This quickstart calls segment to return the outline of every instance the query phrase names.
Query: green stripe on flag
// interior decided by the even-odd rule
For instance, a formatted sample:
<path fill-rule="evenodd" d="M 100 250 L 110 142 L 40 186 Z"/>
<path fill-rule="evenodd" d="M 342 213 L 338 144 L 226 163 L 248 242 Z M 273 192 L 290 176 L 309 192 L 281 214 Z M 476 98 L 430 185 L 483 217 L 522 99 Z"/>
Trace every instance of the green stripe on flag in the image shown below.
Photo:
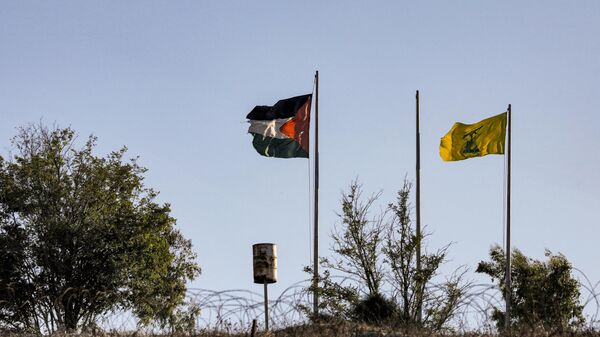
<path fill-rule="evenodd" d="M 268 137 L 258 134 L 252 133 L 253 137 L 253 145 L 257 152 L 262 155 L 267 157 L 288 158 L 293 158 L 297 157 L 308 158 L 309 156 L 307 152 L 302 149 L 299 143 L 292 139 L 281 139 Z"/>

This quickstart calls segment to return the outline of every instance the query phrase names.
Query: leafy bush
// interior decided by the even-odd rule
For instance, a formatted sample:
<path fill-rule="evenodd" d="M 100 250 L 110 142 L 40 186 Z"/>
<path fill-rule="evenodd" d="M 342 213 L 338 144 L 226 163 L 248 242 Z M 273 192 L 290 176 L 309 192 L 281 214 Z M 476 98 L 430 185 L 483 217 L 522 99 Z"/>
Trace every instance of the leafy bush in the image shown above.
<path fill-rule="evenodd" d="M 353 319 L 360 322 L 370 323 L 375 324 L 388 322 L 393 319 L 396 313 L 396 304 L 392 301 L 379 294 L 372 295 L 369 295 L 365 298 L 361 300 L 354 306 L 352 314 Z"/>
<path fill-rule="evenodd" d="M 565 256 L 552 254 L 549 250 L 544 253 L 548 261 L 535 260 L 524 256 L 519 250 L 514 249 L 511 254 L 511 314 L 510 319 L 511 325 L 517 328 L 542 329 L 555 332 L 563 332 L 581 327 L 584 322 L 582 311 L 583 307 L 580 303 L 580 284 L 572 275 L 572 266 Z M 505 281 L 506 260 L 503 248 L 496 246 L 490 250 L 491 261 L 479 263 L 476 271 L 488 275 L 498 283 L 504 298 L 506 286 Z M 499 330 L 504 329 L 506 316 L 504 311 L 498 308 L 494 308 L 492 318 L 496 323 Z"/>
<path fill-rule="evenodd" d="M 315 288 L 313 283 L 305 290 L 313 294 L 316 292 L 319 297 L 319 316 L 315 317 L 313 311 L 313 307 L 305 304 L 299 304 L 298 309 L 313 321 L 326 322 L 346 320 L 351 317 L 352 308 L 359 302 L 359 292 L 356 286 L 352 284 L 343 284 L 332 279 L 331 275 L 329 270 L 325 269 L 319 277 L 318 282 L 318 286 Z M 303 271 L 312 276 L 313 272 L 311 267 L 306 266 Z M 327 263 L 327 259 L 322 259 L 323 264 Z"/>

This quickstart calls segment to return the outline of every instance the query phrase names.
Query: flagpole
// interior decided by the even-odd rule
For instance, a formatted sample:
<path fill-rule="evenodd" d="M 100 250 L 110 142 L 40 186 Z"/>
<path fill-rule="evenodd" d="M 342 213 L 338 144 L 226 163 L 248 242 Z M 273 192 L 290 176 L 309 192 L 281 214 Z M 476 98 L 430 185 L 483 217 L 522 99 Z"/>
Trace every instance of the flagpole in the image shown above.
<path fill-rule="evenodd" d="M 420 274 L 421 268 L 421 240 L 420 205 L 420 123 L 419 116 L 420 112 L 419 99 L 419 92 L 417 89 L 416 94 L 416 229 L 418 241 L 418 244 L 416 248 L 416 263 L 417 273 Z M 420 323 L 422 319 L 422 310 L 421 303 L 422 293 L 418 299 L 417 316 L 417 322 Z"/>
<path fill-rule="evenodd" d="M 507 216 L 506 225 L 506 267 L 505 276 L 506 280 L 505 299 L 506 303 L 505 322 L 505 327 L 507 331 L 510 331 L 511 322 L 510 324 L 511 294 L 512 296 L 511 287 L 511 201 L 511 156 L 512 152 L 511 147 L 511 127 L 512 121 L 511 108 L 511 104 L 508 104 L 507 115 L 508 140 L 507 149 L 508 153 L 507 158 L 507 203 L 506 218 Z"/>
<path fill-rule="evenodd" d="M 319 173 L 319 162 L 318 139 L 318 125 L 319 97 L 319 73 L 317 69 L 315 75 L 316 89 L 315 112 L 315 139 L 314 180 L 314 234 L 313 271 L 314 272 L 313 279 L 313 304 L 314 320 L 318 319 L 318 281 L 319 277 L 318 268 L 319 257 L 318 250 L 318 241 L 319 237 L 318 232 L 318 207 Z"/>

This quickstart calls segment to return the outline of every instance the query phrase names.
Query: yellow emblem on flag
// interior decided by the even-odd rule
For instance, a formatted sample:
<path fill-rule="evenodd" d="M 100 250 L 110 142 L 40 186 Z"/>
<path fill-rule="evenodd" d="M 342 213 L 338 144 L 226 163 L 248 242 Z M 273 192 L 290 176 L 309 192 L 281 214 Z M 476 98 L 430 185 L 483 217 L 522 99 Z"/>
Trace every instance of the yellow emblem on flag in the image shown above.
<path fill-rule="evenodd" d="M 440 156 L 445 161 L 455 161 L 492 154 L 504 154 L 507 117 L 507 113 L 506 112 L 483 120 L 474 124 L 469 124 L 455 123 L 448 133 L 441 139 L 440 146 Z"/>

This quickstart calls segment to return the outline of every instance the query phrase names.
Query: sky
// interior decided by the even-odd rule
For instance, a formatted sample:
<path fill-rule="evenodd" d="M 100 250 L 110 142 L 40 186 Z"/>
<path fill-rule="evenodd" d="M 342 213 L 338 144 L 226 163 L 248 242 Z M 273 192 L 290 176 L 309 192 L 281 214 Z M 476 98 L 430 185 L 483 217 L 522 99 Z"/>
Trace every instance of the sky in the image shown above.
<path fill-rule="evenodd" d="M 375 1 L 0 1 L 0 155 L 7 157 L 17 127 L 38 122 L 76 129 L 82 142 L 91 133 L 98 137 L 97 155 L 104 155 L 124 145 L 147 168 L 146 185 L 160 191 L 159 202 L 169 202 L 178 227 L 192 242 L 203 272 L 189 287 L 217 290 L 246 289 L 261 292 L 263 287 L 252 283 L 252 243 L 273 242 L 278 245 L 279 282 L 271 286 L 273 297 L 289 286 L 308 277 L 301 269 L 311 262 L 311 160 L 262 158 L 252 147 L 245 115 L 256 105 L 273 105 L 277 100 L 312 92 L 315 70 L 320 70 L 319 114 L 320 122 L 320 256 L 330 256 L 330 232 L 339 224 L 340 196 L 352 180 L 359 178 L 366 195 L 383 191 L 376 213 L 394 200 L 404 178 L 415 180 L 415 89 L 421 92 L 421 220 L 431 234 L 427 248 L 433 250 L 452 242 L 446 273 L 461 265 L 469 267 L 471 279 L 491 281 L 473 273 L 478 262 L 487 259 L 490 246 L 503 241 L 504 156 L 494 155 L 457 162 L 443 162 L 439 156 L 439 140 L 455 122 L 472 123 L 499 113 L 512 103 L 512 245 L 532 258 L 543 258 L 545 249 L 562 253 L 594 282 L 599 281 L 600 187 L 600 113 L 600 1 Z"/>

